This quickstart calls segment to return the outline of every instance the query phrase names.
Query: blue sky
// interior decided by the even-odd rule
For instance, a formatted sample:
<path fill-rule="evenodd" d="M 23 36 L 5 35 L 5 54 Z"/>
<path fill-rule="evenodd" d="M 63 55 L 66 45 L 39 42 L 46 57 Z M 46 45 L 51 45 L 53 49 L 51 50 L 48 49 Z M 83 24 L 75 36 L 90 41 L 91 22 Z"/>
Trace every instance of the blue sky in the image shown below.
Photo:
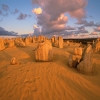
<path fill-rule="evenodd" d="M 78 30 L 78 27 L 82 27 L 83 25 L 84 29 L 82 30 L 87 31 L 82 33 L 86 34 L 85 33 L 91 34 L 91 32 L 96 32 L 97 34 L 100 30 L 99 31 L 100 15 L 100 11 L 99 13 L 100 5 L 100 0 L 88 0 L 88 4 L 86 6 L 84 3 L 84 8 L 82 5 L 82 9 L 84 9 L 85 13 L 85 17 L 82 16 L 82 18 L 78 18 L 78 16 L 72 14 L 75 14 L 72 12 L 68 13 L 70 12 L 66 10 L 66 12 L 62 7 L 61 9 L 67 13 L 65 13 L 58 11 L 58 13 L 56 13 L 54 14 L 52 10 L 50 13 L 50 10 L 46 9 L 50 6 L 52 7 L 53 6 L 53 5 L 49 5 L 47 8 L 47 5 L 45 6 L 43 6 L 41 2 L 42 2 L 46 2 L 43 0 L 39 0 L 40 2 L 36 3 L 38 1 L 36 0 L 0 0 L 0 12 L 1 10 L 0 19 L 0 30 L 5 30 L 5 31 L 10 32 L 12 31 L 19 34 L 26 34 L 33 33 L 38 34 L 38 32 L 42 31 L 43 34 L 50 35 L 50 34 L 53 35 L 58 33 L 58 35 L 62 34 L 63 31 L 64 32 L 66 32 L 65 35 L 70 34 L 72 33 L 70 32 L 75 32 L 77 35 L 77 29 L 78 31 L 78 35 L 80 31 L 81 32 L 83 31 Z M 52 22 L 48 22 L 47 21 L 46 26 L 44 26 L 44 22 L 46 22 L 42 17 L 45 16 L 44 13 L 47 16 L 53 17 L 54 19 L 54 15 L 57 16 L 55 15 L 59 13 L 59 14 L 56 18 L 55 16 L 55 20 L 58 20 L 56 19 L 61 17 L 59 16 L 64 14 L 64 17 L 66 20 L 66 22 L 62 24 L 62 28 L 63 29 L 59 30 L 59 26 L 61 26 L 57 24 L 57 26 L 55 25 L 53 25 L 54 27 L 49 28 L 49 26 L 47 27 L 46 28 L 47 24 L 48 23 L 52 24 L 50 23 Z M 36 14 L 37 13 L 31 11 L 36 8 L 41 7 L 43 14 Z M 81 21 L 78 20 L 85 20 L 85 23 L 81 24 L 75 24 Z M 60 10 L 60 7 L 53 7 L 55 9 L 54 11 L 57 12 L 57 9 Z M 98 25 L 93 25 L 89 24 L 90 22 L 91 21 L 93 21 L 93 24 L 97 24 L 98 22 Z M 14 14 L 15 13 L 11 13 L 15 11 L 16 8 L 19 11 Z M 71 0 L 66 0 L 65 3 L 66 1 L 65 7 L 68 1 L 69 3 L 70 1 Z M 4 7 L 8 7 L 7 10 L 7 12 L 4 8 Z M 69 27 L 69 29 L 67 31 L 65 27 Z M 71 30 L 70 28 L 76 28 L 75 30 Z M 43 23 L 40 25 L 41 24 L 37 24 L 41 22 L 42 21 Z M 22 14 L 23 18 L 20 18 Z M 34 27 L 35 24 L 38 27 Z M 0 33 L 0 35 L 2 35 L 2 31 Z M 62 0 L 57 0 L 57 2 L 60 1 Z M 77 1 L 81 1 L 81 0 L 74 0 Z M 90 25 L 88 26 L 85 25 L 88 24 Z M 82 2 L 84 2 L 84 0 L 82 0 Z M 53 2 L 53 0 L 50 1 Z M 45 5 L 45 3 L 43 3 L 44 5 Z M 53 28 L 56 27 L 56 29 Z M 33 3 L 31 2 L 33 1 Z M 50 4 L 52 4 L 51 2 Z M 80 7 L 79 9 L 81 9 Z M 66 18 L 68 18 L 67 20 Z M 57 21 L 55 22 L 57 23 Z M 40 28 L 41 26 L 41 30 Z"/>
<path fill-rule="evenodd" d="M 30 32 L 33 32 L 33 24 L 36 23 L 35 16 L 31 11 L 32 11 L 33 7 L 30 0 L 0 0 L 0 6 L 3 4 L 8 5 L 9 9 L 8 14 L 8 16 L 0 16 L 0 17 L 2 20 L 0 23 L 0 27 L 2 27 L 8 31 L 12 31 L 16 32 L 20 34 L 26 34 Z M 13 13 L 15 9 L 17 9 L 21 12 L 25 14 L 27 14 L 31 15 L 31 17 L 21 20 L 19 20 L 17 19 L 19 15 L 19 13 L 13 14 L 11 14 L 12 11 Z M 2 9 L 1 6 L 0 9 Z"/>

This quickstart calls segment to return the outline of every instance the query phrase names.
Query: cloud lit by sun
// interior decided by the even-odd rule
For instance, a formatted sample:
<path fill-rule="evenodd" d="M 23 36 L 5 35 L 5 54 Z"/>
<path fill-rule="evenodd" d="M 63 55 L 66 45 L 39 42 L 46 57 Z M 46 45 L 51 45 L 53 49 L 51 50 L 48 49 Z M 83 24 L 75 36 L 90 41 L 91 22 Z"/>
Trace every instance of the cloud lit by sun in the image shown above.
<path fill-rule="evenodd" d="M 37 14 L 37 15 L 42 13 L 42 9 L 39 7 L 40 8 L 36 8 L 31 11 L 36 14 Z"/>

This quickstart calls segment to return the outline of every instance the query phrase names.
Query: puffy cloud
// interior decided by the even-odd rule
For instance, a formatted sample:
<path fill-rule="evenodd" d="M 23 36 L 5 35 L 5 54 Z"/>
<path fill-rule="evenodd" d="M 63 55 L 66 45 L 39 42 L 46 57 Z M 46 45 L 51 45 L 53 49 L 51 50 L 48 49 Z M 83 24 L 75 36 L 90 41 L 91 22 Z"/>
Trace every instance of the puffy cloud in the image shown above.
<path fill-rule="evenodd" d="M 53 32 L 50 34 L 44 34 L 50 37 L 54 36 L 52 35 L 59 36 L 60 35 L 64 38 L 68 37 L 69 36 L 74 36 L 74 37 L 80 34 L 84 34 L 84 35 L 89 33 L 87 32 L 89 31 L 85 30 L 85 28 L 81 29 L 73 30 L 64 30 L 57 32 Z"/>
<path fill-rule="evenodd" d="M 77 27 L 78 30 L 77 31 L 78 35 L 80 33 L 88 33 L 88 32 L 85 28 L 84 26 Z"/>
<path fill-rule="evenodd" d="M 69 17 L 65 16 L 65 13 L 71 14 L 69 15 L 79 20 L 80 19 L 84 17 L 85 17 L 85 8 L 87 4 L 87 0 L 69 0 L 71 1 L 67 0 L 56 0 L 58 1 L 54 0 L 32 0 L 34 6 L 35 4 L 41 7 L 42 8 L 42 12 L 41 14 L 37 14 L 37 23 L 40 27 L 41 25 L 42 31 L 42 33 L 45 34 L 45 35 L 50 33 L 50 34 L 58 32 L 61 33 L 61 31 L 69 30 L 73 30 L 76 29 L 68 26 L 66 28 L 67 20 L 68 22 L 68 18 Z M 36 11 L 34 12 L 39 12 L 37 11 Z"/>
<path fill-rule="evenodd" d="M 84 26 L 81 26 L 76 28 L 80 29 L 78 30 L 84 30 Z"/>
<path fill-rule="evenodd" d="M 4 28 L 0 27 L 0 31 L 4 30 Z"/>
<path fill-rule="evenodd" d="M 98 28 L 94 28 L 95 32 L 100 32 L 100 26 L 96 27 Z"/>
<path fill-rule="evenodd" d="M 84 29 L 82 30 L 80 30 L 79 33 L 88 33 L 88 31 Z"/>
<path fill-rule="evenodd" d="M 40 8 L 36 8 L 31 11 L 36 14 L 41 14 L 42 13 L 42 9 L 39 7 Z"/>
<path fill-rule="evenodd" d="M 8 13 L 9 8 L 8 5 L 2 4 L 1 6 L 2 10 L 0 10 L 0 15 L 4 16 L 5 17 L 9 15 L 9 11 Z"/>
<path fill-rule="evenodd" d="M 71 1 L 67 0 L 56 0 L 58 1 L 54 0 L 32 0 L 33 2 L 33 4 L 37 4 L 41 6 L 45 12 L 49 14 L 50 15 L 50 19 L 53 20 L 57 20 L 60 15 L 64 13 L 68 13 L 77 18 L 78 18 L 77 14 L 81 16 L 78 17 L 80 18 L 84 17 L 85 13 L 84 15 L 85 12 L 84 11 L 85 6 L 86 8 L 87 0 L 69 0 Z M 81 14 L 78 14 L 79 13 Z"/>
<path fill-rule="evenodd" d="M 84 29 L 82 30 L 80 30 L 70 31 L 75 34 L 79 34 L 84 33 L 84 34 L 88 33 L 88 31 Z"/>
<path fill-rule="evenodd" d="M 37 21 L 38 25 L 39 25 L 43 26 L 41 25 L 45 26 L 51 26 L 59 24 L 66 24 L 66 23 L 68 19 L 68 17 L 62 14 L 58 19 L 54 21 L 50 21 L 50 17 L 47 13 L 43 13 L 37 16 Z"/>
<path fill-rule="evenodd" d="M 41 30 L 37 25 L 33 25 L 34 32 L 34 36 L 35 34 L 36 36 L 41 34 Z"/>
<path fill-rule="evenodd" d="M 96 26 L 95 25 L 93 21 L 91 21 L 84 24 L 84 25 L 88 27 L 92 26 Z"/>
<path fill-rule="evenodd" d="M 50 16 L 48 14 L 44 13 L 42 13 L 42 14 L 37 16 L 37 21 L 38 25 L 42 26 L 42 33 L 45 34 L 52 33 L 53 32 L 57 32 L 61 31 L 66 30 L 66 23 L 68 19 L 68 17 L 62 14 L 58 19 L 54 21 L 50 21 Z"/>
<path fill-rule="evenodd" d="M 27 18 L 27 17 L 31 17 L 31 15 L 27 15 L 27 14 L 20 13 L 17 19 L 19 20 L 23 20 Z"/>
<path fill-rule="evenodd" d="M 73 30 L 69 31 L 71 35 L 74 34 L 78 34 L 85 33 L 85 34 L 89 32 L 83 27 L 85 26 L 80 26 L 82 27 L 78 27 L 77 30 L 71 31 Z"/>
<path fill-rule="evenodd" d="M 11 13 L 9 9 L 11 9 L 7 6 L 9 5 L 2 4 L 2 6 L 1 4 L 2 10 L 0 10 L 0 15 L 4 16 L 5 17 L 12 13 L 13 14 L 19 13 L 19 11 L 20 10 L 16 9 L 12 12 Z"/>
<path fill-rule="evenodd" d="M 38 26 L 34 24 L 33 26 L 34 30 L 36 28 L 40 28 Z"/>
<path fill-rule="evenodd" d="M 19 10 L 17 9 L 15 9 L 14 12 L 11 13 L 14 14 L 19 13 Z"/>
<path fill-rule="evenodd" d="M 97 26 L 97 30 L 100 31 L 100 25 L 98 28 Z"/>
<path fill-rule="evenodd" d="M 84 9 L 77 9 L 79 10 L 71 11 L 69 13 L 70 15 L 75 18 L 80 19 L 86 17 Z"/>
<path fill-rule="evenodd" d="M 95 25 L 93 21 L 88 22 L 85 20 L 81 19 L 79 20 L 78 21 L 76 24 L 81 25 L 85 25 L 83 26 L 88 27 L 95 26 L 96 24 Z"/>
<path fill-rule="evenodd" d="M 19 13 L 19 10 L 17 9 L 15 9 L 14 13 Z"/>
<path fill-rule="evenodd" d="M 79 19 L 77 23 L 76 24 L 80 25 L 88 23 L 86 22 L 88 21 L 81 19 Z"/>
<path fill-rule="evenodd" d="M 81 27 L 76 27 L 78 28 L 77 32 L 78 34 L 81 33 L 88 33 L 88 32 L 85 28 L 84 26 L 79 26 Z"/>
<path fill-rule="evenodd" d="M 50 17 L 47 13 L 43 12 L 43 13 L 37 16 L 37 24 L 42 27 L 42 33 L 45 34 L 51 33 L 54 32 L 58 32 L 66 29 L 66 23 L 68 19 L 68 17 L 62 14 L 58 19 L 54 21 L 50 21 Z"/>
<path fill-rule="evenodd" d="M 85 27 L 96 27 L 100 26 L 100 23 L 95 23 L 92 21 L 88 22 L 85 20 L 81 19 L 80 18 L 76 24 L 81 25 L 83 25 Z"/>
<path fill-rule="evenodd" d="M 10 12 L 8 5 L 2 4 L 1 6 L 2 10 L 0 10 L 0 15 L 4 16 L 5 17 L 12 13 L 12 14 L 16 14 L 20 12 L 19 16 L 18 17 L 17 19 L 19 20 L 23 20 L 27 18 L 27 17 L 31 17 L 32 16 L 27 14 L 21 13 L 17 8 L 12 12 Z M 1 21 L 1 20 L 0 19 L 0 21 Z"/>
<path fill-rule="evenodd" d="M 8 5 L 2 4 L 2 10 L 6 11 L 6 13 L 9 9 Z"/>
<path fill-rule="evenodd" d="M 20 20 L 24 20 L 27 16 L 27 14 L 20 13 L 19 17 L 16 19 Z"/>
<path fill-rule="evenodd" d="M 11 36 L 17 36 L 18 33 L 12 31 L 10 32 L 5 30 L 4 28 L 0 27 L 0 35 L 4 35 Z"/>
<path fill-rule="evenodd" d="M 100 26 L 100 22 L 99 22 L 94 25 L 97 27 L 99 27 Z"/>
<path fill-rule="evenodd" d="M 68 26 L 67 25 L 66 30 L 76 30 L 76 28 L 74 27 Z"/>
<path fill-rule="evenodd" d="M 94 31 L 89 35 L 98 35 L 98 33 Z"/>

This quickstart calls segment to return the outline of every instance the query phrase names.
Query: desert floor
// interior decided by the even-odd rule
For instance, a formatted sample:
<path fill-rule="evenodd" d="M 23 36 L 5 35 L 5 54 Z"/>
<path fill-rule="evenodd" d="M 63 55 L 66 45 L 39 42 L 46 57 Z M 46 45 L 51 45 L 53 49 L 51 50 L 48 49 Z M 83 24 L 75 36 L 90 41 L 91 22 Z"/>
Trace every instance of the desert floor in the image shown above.
<path fill-rule="evenodd" d="M 0 100 L 100 100 L 100 55 L 99 53 L 93 54 L 93 64 L 93 73 L 90 75 L 82 74 L 78 72 L 77 71 L 75 68 L 69 68 L 68 65 L 68 58 L 69 54 L 73 52 L 73 48 L 78 46 L 78 44 L 70 46 L 68 46 L 64 44 L 64 48 L 62 49 L 58 49 L 60 48 L 53 47 L 54 59 L 52 62 L 35 62 L 34 53 L 35 47 L 36 49 L 37 44 L 33 44 L 31 43 L 30 45 L 25 48 L 16 47 L 10 48 L 8 48 L 2 51 L 0 51 Z M 10 61 L 13 56 L 14 56 L 18 59 L 20 63 L 16 65 L 12 65 L 11 66 Z"/>

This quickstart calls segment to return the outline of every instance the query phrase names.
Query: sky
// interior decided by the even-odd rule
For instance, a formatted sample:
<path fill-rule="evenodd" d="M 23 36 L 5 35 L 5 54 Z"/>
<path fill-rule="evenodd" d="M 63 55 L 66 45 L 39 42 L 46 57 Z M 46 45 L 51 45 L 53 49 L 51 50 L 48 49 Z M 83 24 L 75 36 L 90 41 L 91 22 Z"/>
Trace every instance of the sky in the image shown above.
<path fill-rule="evenodd" d="M 73 37 L 77 37 L 79 36 L 84 37 L 91 36 L 89 37 L 99 36 L 100 34 L 100 0 L 0 0 L 0 36 L 4 35 L 13 36 L 21 35 L 25 36 L 30 35 L 44 35 L 50 37 L 54 35 L 57 36 L 59 35 L 65 37 L 63 38 Z"/>

